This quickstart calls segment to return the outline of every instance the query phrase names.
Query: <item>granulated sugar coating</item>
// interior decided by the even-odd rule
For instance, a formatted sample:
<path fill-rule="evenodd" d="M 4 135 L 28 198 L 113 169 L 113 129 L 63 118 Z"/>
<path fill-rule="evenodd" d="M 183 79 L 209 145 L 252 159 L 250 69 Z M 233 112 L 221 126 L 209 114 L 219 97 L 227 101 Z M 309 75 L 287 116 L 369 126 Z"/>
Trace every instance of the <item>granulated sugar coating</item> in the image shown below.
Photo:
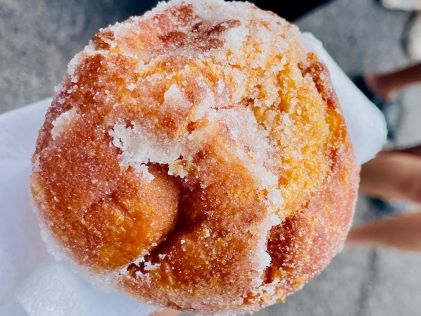
<path fill-rule="evenodd" d="M 48 230 L 68 256 L 97 276 L 103 276 L 114 285 L 144 301 L 177 309 L 201 313 L 240 313 L 257 310 L 277 301 L 282 301 L 325 267 L 342 246 L 351 222 L 357 190 L 358 170 L 339 106 L 326 69 L 317 56 L 303 49 L 298 29 L 272 13 L 263 11 L 248 3 L 211 0 L 189 2 L 175 0 L 157 5 L 154 10 L 99 31 L 86 48 L 70 62 L 67 74 L 47 114 L 33 158 L 32 191 L 41 216 Z"/>

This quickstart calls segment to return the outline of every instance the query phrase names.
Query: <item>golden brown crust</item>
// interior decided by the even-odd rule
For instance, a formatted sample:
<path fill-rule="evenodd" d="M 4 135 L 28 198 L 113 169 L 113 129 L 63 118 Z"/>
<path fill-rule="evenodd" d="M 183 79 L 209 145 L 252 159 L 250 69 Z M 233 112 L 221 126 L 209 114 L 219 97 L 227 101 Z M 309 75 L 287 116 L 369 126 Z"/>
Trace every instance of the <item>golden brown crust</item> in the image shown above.
<path fill-rule="evenodd" d="M 325 181 L 321 189 L 294 215 L 288 218 L 281 224 L 272 229 L 268 242 L 268 251 L 272 258 L 271 265 L 266 271 L 266 282 L 270 283 L 279 278 L 276 288 L 278 299 L 282 300 L 292 293 L 298 290 L 310 279 L 325 268 L 328 263 L 342 248 L 352 221 L 357 195 L 357 190 L 359 179 L 359 167 L 354 160 L 353 148 L 347 137 L 343 121 L 339 114 L 340 110 L 339 102 L 333 89 L 328 70 L 314 53 L 309 53 L 305 64 L 299 65 L 303 75 L 309 74 L 331 113 L 331 121 L 332 127 L 336 127 L 336 133 L 331 137 L 344 144 L 339 148 L 331 145 L 329 155 L 331 174 Z"/>
<path fill-rule="evenodd" d="M 90 45 L 72 61 L 62 87 L 53 101 L 38 139 L 32 177 L 32 191 L 41 216 L 49 230 L 73 259 L 93 272 L 109 274 L 121 288 L 139 298 L 159 305 L 202 313 L 251 311 L 285 298 L 324 268 L 341 247 L 351 222 L 357 190 L 358 170 L 339 106 L 326 69 L 314 53 L 306 53 L 301 45 L 298 31 L 284 20 L 244 3 L 204 2 L 197 4 L 173 1 L 140 18 L 132 18 L 121 24 L 102 30 L 95 35 Z"/>

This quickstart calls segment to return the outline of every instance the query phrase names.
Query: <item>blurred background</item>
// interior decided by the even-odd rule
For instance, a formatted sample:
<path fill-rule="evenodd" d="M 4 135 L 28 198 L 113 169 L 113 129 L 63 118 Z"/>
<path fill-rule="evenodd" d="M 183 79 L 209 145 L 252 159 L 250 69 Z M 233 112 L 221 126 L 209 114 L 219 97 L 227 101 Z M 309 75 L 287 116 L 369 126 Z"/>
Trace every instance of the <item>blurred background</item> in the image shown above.
<path fill-rule="evenodd" d="M 70 58 L 82 48 L 99 28 L 142 12 L 150 7 L 146 2 L 125 0 L 0 0 L 0 113 L 17 108 L 52 95 L 54 86 L 60 82 Z M 362 248 L 346 248 L 321 275 L 307 285 L 302 291 L 290 297 L 285 304 L 269 307 L 255 315 L 353 315 L 357 316 L 374 315 L 421 315 L 421 255 L 394 251 Z M 410 62 L 402 46 L 402 35 L 406 28 L 411 13 L 387 10 L 373 0 L 336 0 L 310 13 L 296 21 L 302 30 L 314 33 L 324 44 L 326 48 L 349 76 L 365 72 L 387 71 L 400 66 L 405 66 Z M 397 101 L 403 110 L 399 118 L 396 145 L 409 145 L 421 142 L 419 123 L 421 116 L 421 86 L 414 86 L 400 94 Z M 373 220 L 374 216 L 364 197 L 360 197 L 355 220 L 357 224 Z"/>

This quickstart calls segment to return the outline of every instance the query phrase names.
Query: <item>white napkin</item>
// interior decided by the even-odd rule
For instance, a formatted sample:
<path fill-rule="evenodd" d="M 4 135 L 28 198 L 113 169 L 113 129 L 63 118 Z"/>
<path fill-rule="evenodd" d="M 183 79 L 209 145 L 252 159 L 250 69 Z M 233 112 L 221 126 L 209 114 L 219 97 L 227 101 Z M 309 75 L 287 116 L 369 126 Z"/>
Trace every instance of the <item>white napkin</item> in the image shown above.
<path fill-rule="evenodd" d="M 40 237 L 38 225 L 32 209 L 28 179 L 31 167 L 30 158 L 34 149 L 38 132 L 51 99 L 46 99 L 0 116 L 0 199 L 1 203 L 0 238 L 0 315 L 18 316 L 22 315 L 39 316 L 61 315 L 65 316 L 120 315 L 147 315 L 157 308 L 142 304 L 123 294 L 117 293 L 108 293 L 91 285 L 75 267 L 63 262 L 57 262 L 48 254 Z M 352 83 L 323 48 L 320 42 L 310 34 L 306 34 L 302 36 L 308 49 L 316 52 L 327 65 L 331 73 L 333 83 L 339 98 L 351 138 L 354 145 L 358 162 L 362 163 L 370 159 L 380 150 L 386 139 L 386 125 L 382 115 Z"/>

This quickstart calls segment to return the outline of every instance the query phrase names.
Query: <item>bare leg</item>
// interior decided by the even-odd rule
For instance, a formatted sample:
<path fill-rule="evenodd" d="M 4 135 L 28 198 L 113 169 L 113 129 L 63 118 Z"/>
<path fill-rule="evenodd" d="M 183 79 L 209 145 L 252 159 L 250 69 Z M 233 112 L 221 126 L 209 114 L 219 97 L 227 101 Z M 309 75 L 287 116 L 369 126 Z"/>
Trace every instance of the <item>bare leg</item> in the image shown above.
<path fill-rule="evenodd" d="M 368 195 L 388 200 L 395 199 L 407 200 L 419 203 L 421 203 L 421 159 L 417 154 L 392 151 L 390 152 L 381 152 L 376 158 L 362 166 L 361 177 L 361 190 Z M 377 221 L 354 228 L 350 232 L 347 242 L 350 244 L 374 246 L 384 246 L 397 248 L 403 250 L 417 251 L 421 253 L 421 209 L 418 213 L 399 215 Z M 411 150 L 416 152 L 420 147 L 413 147 Z"/>
<path fill-rule="evenodd" d="M 381 98 L 386 101 L 390 101 L 397 92 L 405 87 L 415 83 L 421 83 L 421 63 L 409 67 L 395 71 L 382 74 L 367 74 L 363 77 L 366 83 L 370 90 Z"/>
<path fill-rule="evenodd" d="M 421 252 L 421 211 L 417 213 L 403 214 L 370 223 L 359 227 L 353 228 L 348 236 L 347 243 L 355 245 L 378 246 L 382 246 L 396 248 L 402 250 Z"/>
<path fill-rule="evenodd" d="M 380 198 L 386 200 L 391 200 L 395 199 L 412 201 L 417 203 L 421 203 L 421 157 L 412 154 L 397 152 L 381 152 L 377 157 L 362 166 L 361 175 L 361 183 L 360 190 L 369 196 Z"/>
<path fill-rule="evenodd" d="M 397 152 L 410 154 L 421 157 L 421 145 L 419 145 L 415 146 L 406 148 L 396 149 L 392 150 L 392 152 Z"/>

